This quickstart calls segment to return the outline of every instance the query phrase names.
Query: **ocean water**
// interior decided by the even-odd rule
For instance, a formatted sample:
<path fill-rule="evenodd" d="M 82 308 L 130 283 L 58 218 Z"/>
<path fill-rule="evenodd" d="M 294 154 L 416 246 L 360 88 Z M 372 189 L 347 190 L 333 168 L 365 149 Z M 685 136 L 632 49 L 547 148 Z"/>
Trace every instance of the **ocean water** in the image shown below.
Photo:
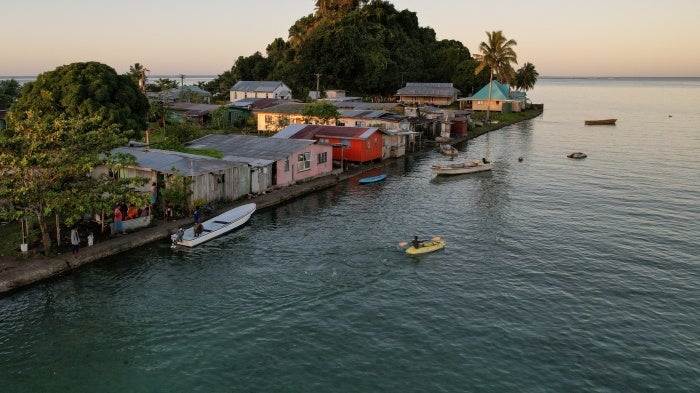
<path fill-rule="evenodd" d="M 432 150 L 389 165 L 385 182 L 360 186 L 356 179 L 286 204 L 257 212 L 245 228 L 194 249 L 173 251 L 166 242 L 150 245 L 94 264 L 79 271 L 0 299 L 0 384 L 3 392 L 67 391 L 330 392 L 700 392 L 700 202 L 699 169 L 700 79 L 541 79 L 529 96 L 546 107 L 543 116 L 474 139 L 461 146 L 459 160 L 487 157 L 496 164 L 493 172 L 436 179 L 429 166 L 449 160 Z M 440 236 L 448 243 L 443 251 L 411 258 L 396 246 L 415 235 L 425 238 Z M 618 118 L 616 126 L 584 126 L 584 119 Z M 571 151 L 586 151 L 588 158 L 574 161 L 564 156 Z"/>

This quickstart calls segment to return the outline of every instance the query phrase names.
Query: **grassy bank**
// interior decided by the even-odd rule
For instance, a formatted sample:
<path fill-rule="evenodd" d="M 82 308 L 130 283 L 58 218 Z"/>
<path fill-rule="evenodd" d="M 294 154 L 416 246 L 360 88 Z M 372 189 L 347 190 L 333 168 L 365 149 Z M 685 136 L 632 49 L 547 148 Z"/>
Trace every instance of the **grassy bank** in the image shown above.
<path fill-rule="evenodd" d="M 468 133 L 469 139 L 477 137 L 484 134 L 507 126 L 513 124 L 539 116 L 542 112 L 539 110 L 534 108 L 530 108 L 520 112 L 506 113 L 506 114 L 498 112 L 491 112 L 491 122 L 469 129 Z M 486 112 L 473 113 L 471 117 L 475 121 L 479 121 L 483 122 L 486 116 Z"/>

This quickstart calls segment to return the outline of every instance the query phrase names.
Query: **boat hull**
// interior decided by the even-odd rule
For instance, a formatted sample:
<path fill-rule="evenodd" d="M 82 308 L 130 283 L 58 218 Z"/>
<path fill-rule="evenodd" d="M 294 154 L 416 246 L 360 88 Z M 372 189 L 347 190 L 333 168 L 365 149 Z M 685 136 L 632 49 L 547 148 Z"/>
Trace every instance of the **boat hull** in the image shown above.
<path fill-rule="evenodd" d="M 178 245 L 189 247 L 193 247 L 227 233 L 241 226 L 247 222 L 256 209 L 256 203 L 250 203 L 232 209 L 202 223 L 203 229 L 202 233 L 198 237 L 194 234 L 194 226 L 186 229 L 181 229 L 176 233 L 170 236 L 174 247 Z"/>
<path fill-rule="evenodd" d="M 615 125 L 617 119 L 603 119 L 601 120 L 585 120 L 585 125 Z"/>
<path fill-rule="evenodd" d="M 439 240 L 435 241 L 429 241 L 423 242 L 423 247 L 416 248 L 412 246 L 407 248 L 405 252 L 411 255 L 416 255 L 433 252 L 444 248 L 446 243 L 445 240 Z"/>
<path fill-rule="evenodd" d="M 381 181 L 382 181 L 388 176 L 385 174 L 375 176 L 371 177 L 361 178 L 359 181 L 360 184 L 367 184 L 376 182 Z"/>
<path fill-rule="evenodd" d="M 479 161 L 473 161 L 475 162 L 470 162 L 458 164 L 440 165 L 433 166 L 432 169 L 436 175 L 456 175 L 474 173 L 486 171 L 489 171 L 493 169 L 493 164 L 489 163 L 485 164 Z"/>

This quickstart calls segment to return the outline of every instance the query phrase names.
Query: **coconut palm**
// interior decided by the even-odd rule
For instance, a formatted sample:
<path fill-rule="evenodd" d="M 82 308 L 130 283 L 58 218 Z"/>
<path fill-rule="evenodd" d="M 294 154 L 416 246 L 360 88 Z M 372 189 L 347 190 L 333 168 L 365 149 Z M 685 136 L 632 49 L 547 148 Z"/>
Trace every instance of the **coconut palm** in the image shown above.
<path fill-rule="evenodd" d="M 517 70 L 514 80 L 514 87 L 519 90 L 523 90 L 527 91 L 533 88 L 536 83 L 539 74 L 532 63 L 526 62 L 521 68 Z"/>
<path fill-rule="evenodd" d="M 140 63 L 136 63 L 130 67 L 129 74 L 132 78 L 136 80 L 141 90 L 145 92 L 146 90 L 146 78 L 147 78 L 146 74 L 151 71 L 141 64 Z"/>
<path fill-rule="evenodd" d="M 486 33 L 488 38 L 487 42 L 481 42 L 479 46 L 479 54 L 475 55 L 476 60 L 480 62 L 475 71 L 475 76 L 488 67 L 490 72 L 489 85 L 489 91 L 486 120 L 490 120 L 490 110 L 492 90 L 492 85 L 494 74 L 501 83 L 509 83 L 515 76 L 515 72 L 512 67 L 512 64 L 517 64 L 517 56 L 513 48 L 517 45 L 517 41 L 510 39 L 506 39 L 501 30 Z"/>

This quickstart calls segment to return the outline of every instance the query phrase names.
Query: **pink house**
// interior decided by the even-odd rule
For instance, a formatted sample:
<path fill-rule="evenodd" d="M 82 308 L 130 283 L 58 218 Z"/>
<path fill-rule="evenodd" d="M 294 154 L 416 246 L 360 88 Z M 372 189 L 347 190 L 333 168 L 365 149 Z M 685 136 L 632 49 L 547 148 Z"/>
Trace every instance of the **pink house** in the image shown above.
<path fill-rule="evenodd" d="M 233 135 L 218 135 L 211 134 L 187 143 L 188 147 L 196 149 L 214 149 L 222 153 L 224 160 L 247 163 L 250 167 L 251 191 L 256 193 L 293 184 L 297 182 L 331 174 L 332 170 L 332 146 L 317 144 L 314 140 L 284 139 L 265 138 L 253 136 Z"/>

